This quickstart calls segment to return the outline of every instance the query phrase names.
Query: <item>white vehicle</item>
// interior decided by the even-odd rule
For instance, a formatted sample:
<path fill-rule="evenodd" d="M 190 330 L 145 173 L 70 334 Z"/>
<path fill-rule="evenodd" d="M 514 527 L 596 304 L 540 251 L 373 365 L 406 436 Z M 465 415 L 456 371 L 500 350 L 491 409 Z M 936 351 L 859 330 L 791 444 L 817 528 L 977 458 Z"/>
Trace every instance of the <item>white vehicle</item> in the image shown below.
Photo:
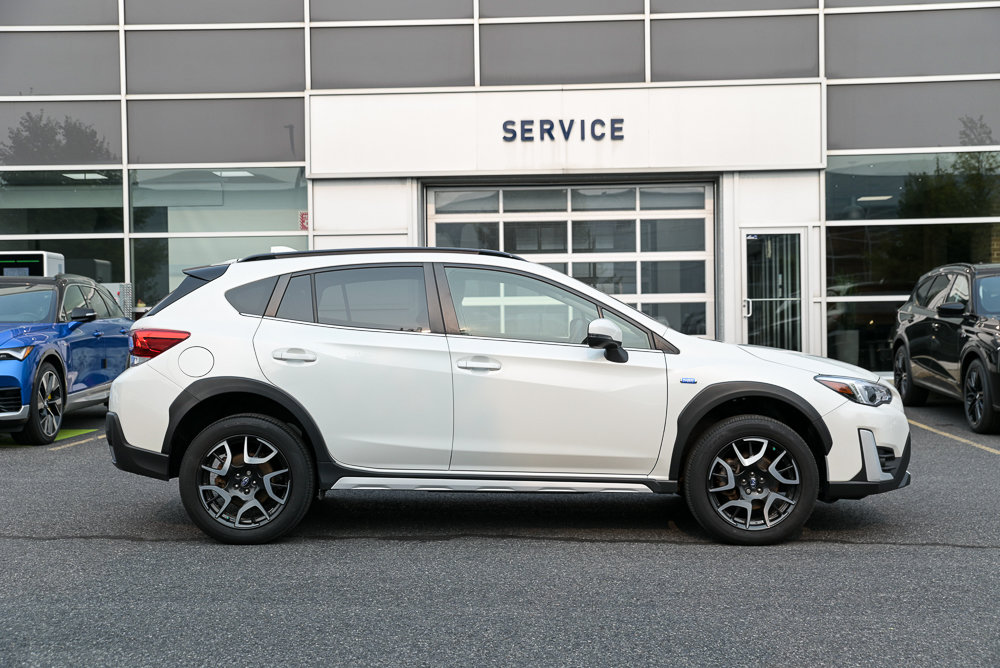
<path fill-rule="evenodd" d="M 326 490 L 411 490 L 682 493 L 700 524 L 717 539 L 738 544 L 770 544 L 796 535 L 819 499 L 855 498 L 908 486 L 909 429 L 897 391 L 869 371 L 830 360 L 773 349 L 731 345 L 686 336 L 561 273 L 501 252 L 421 248 L 277 253 L 249 257 L 235 263 L 188 270 L 183 284 L 132 327 L 132 366 L 113 383 L 106 431 L 115 464 L 121 469 L 161 479 L 180 478 L 180 493 L 191 519 L 210 536 L 228 543 L 262 543 L 290 531 Z"/>

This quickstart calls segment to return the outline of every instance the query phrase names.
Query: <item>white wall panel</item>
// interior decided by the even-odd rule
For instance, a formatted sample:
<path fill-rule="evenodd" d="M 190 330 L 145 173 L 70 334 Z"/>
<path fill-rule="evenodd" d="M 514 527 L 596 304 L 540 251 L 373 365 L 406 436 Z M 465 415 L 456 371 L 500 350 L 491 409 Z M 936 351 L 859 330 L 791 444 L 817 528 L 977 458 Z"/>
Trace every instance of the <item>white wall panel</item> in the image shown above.
<path fill-rule="evenodd" d="M 819 83 L 751 86 L 730 86 L 439 93 L 402 93 L 363 95 L 317 95 L 311 97 L 311 177 L 398 176 L 649 171 L 729 171 L 822 168 L 821 95 Z M 621 119 L 619 140 L 611 140 L 611 119 Z M 505 126 L 509 120 L 516 130 L 514 141 L 505 141 Z M 542 120 L 554 123 L 546 137 L 542 130 Z M 523 120 L 532 131 L 529 141 L 521 131 Z"/>
<path fill-rule="evenodd" d="M 779 223 L 799 223 L 820 221 L 820 171 L 784 172 L 747 172 L 739 174 L 739 191 L 737 216 L 741 225 L 755 224 L 764 225 L 771 225 Z"/>
<path fill-rule="evenodd" d="M 317 235 L 331 234 L 363 236 L 368 235 L 395 235 L 411 245 L 417 243 L 417 189 L 411 179 L 379 179 L 375 180 L 339 180 L 317 181 L 314 186 L 314 229 Z"/>

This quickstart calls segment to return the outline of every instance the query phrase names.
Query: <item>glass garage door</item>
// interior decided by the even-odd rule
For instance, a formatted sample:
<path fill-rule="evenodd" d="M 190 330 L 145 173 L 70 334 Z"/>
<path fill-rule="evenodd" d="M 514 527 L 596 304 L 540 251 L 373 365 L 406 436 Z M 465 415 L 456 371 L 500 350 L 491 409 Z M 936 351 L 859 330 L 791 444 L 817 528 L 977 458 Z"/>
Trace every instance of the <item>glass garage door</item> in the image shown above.
<path fill-rule="evenodd" d="M 430 188 L 428 192 L 428 245 L 501 250 L 550 266 L 623 301 L 685 333 L 714 337 L 714 194 L 713 185 L 684 183 L 601 186 L 575 186 Z"/>

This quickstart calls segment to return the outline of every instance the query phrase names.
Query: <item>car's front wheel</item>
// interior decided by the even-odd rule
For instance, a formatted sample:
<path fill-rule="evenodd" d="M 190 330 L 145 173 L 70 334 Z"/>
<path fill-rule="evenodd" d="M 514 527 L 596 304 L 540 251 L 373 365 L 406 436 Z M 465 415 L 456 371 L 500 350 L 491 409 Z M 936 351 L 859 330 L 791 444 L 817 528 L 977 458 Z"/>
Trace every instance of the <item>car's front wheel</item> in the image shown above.
<path fill-rule="evenodd" d="M 963 394 L 965 415 L 970 428 L 977 433 L 990 433 L 996 431 L 1000 423 L 1000 416 L 993 407 L 993 401 L 990 378 L 982 362 L 978 359 L 971 362 L 966 371 L 963 383 Z"/>
<path fill-rule="evenodd" d="M 296 526 L 308 510 L 315 494 L 316 478 L 313 462 L 301 440 L 283 424 L 264 415 L 247 414 L 225 418 L 206 427 L 191 443 L 182 461 L 179 476 L 182 501 L 191 519 L 209 536 L 226 543 L 257 544 L 274 540 Z"/>
<path fill-rule="evenodd" d="M 40 365 L 33 381 L 28 422 L 20 431 L 12 434 L 14 442 L 31 445 L 45 445 L 54 441 L 61 427 L 65 403 L 65 395 L 63 382 L 56 368 L 47 362 Z"/>
<path fill-rule="evenodd" d="M 894 384 L 900 395 L 904 406 L 919 406 L 924 404 L 928 396 L 928 390 L 913 385 L 911 362 L 905 345 L 901 345 L 897 348 L 894 358 L 893 368 Z"/>
<path fill-rule="evenodd" d="M 809 517 L 817 499 L 819 482 L 816 461 L 801 436 L 785 424 L 768 417 L 756 415 L 741 415 L 725 419 L 707 430 L 694 446 L 685 468 L 684 491 L 690 509 L 702 527 L 718 539 L 734 544 L 759 545 L 781 542 L 795 535 Z"/>

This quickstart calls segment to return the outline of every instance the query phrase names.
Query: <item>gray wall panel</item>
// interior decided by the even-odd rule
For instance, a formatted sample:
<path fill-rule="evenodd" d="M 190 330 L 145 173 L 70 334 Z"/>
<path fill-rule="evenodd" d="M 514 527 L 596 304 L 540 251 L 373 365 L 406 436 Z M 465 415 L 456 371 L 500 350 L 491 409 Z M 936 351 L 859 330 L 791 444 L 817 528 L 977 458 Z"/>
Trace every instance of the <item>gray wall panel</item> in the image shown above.
<path fill-rule="evenodd" d="M 386 20 L 473 18 L 473 3 L 477 0 L 421 0 L 417 2 L 410 0 L 366 0 L 362 2 L 355 0 L 310 0 L 310 16 L 312 21 Z"/>
<path fill-rule="evenodd" d="M 134 163 L 206 163 L 300 161 L 304 159 L 304 102 L 302 98 L 276 99 L 173 100 L 132 101 L 128 103 L 129 139 L 129 160 Z"/>
<path fill-rule="evenodd" d="M 484 18 L 505 17 L 568 16 L 630 14 L 641 14 L 644 10 L 644 0 L 480 0 L 480 16 Z"/>
<path fill-rule="evenodd" d="M 127 24 L 171 24 L 288 22 L 303 21 L 303 0 L 125 0 L 125 18 Z"/>
<path fill-rule="evenodd" d="M 0 95 L 91 94 L 118 94 L 120 90 L 118 32 L 23 32 L 0 33 Z"/>
<path fill-rule="evenodd" d="M 481 52 L 481 79 L 483 85 L 607 83 L 644 81 L 644 33 L 642 21 L 599 23 L 560 23 L 485 25 L 480 28 Z"/>
<path fill-rule="evenodd" d="M 119 102 L 111 101 L 48 102 L 0 102 L 0 164 L 11 165 L 80 164 L 102 164 L 121 162 L 121 111 Z"/>
<path fill-rule="evenodd" d="M 117 0 L 4 0 L 0 5 L 0 25 L 118 25 L 118 9 Z"/>

